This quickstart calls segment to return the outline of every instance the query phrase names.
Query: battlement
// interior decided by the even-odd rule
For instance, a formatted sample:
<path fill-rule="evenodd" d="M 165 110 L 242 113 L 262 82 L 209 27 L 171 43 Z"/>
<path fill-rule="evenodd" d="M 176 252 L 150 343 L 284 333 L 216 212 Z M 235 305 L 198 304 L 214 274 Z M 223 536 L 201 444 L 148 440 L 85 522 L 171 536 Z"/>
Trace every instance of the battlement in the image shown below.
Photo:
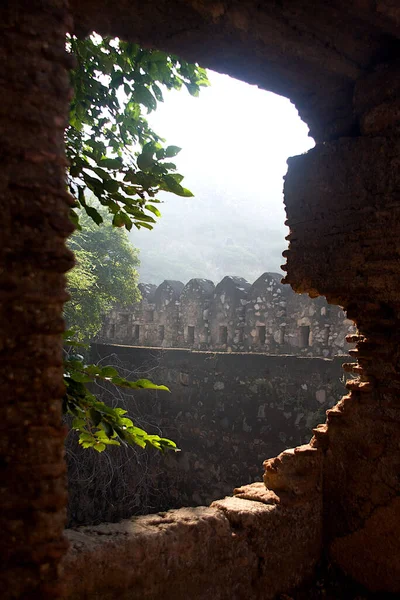
<path fill-rule="evenodd" d="M 128 344 L 135 346 L 149 346 L 230 352 L 259 352 L 271 354 L 283 354 L 330 357 L 347 354 L 349 347 L 345 337 L 355 331 L 353 322 L 348 319 L 340 307 L 329 305 L 323 297 L 312 299 L 307 295 L 295 294 L 290 286 L 281 284 L 281 275 L 274 273 L 264 273 L 252 284 L 240 277 L 226 276 L 215 286 L 211 280 L 193 278 L 185 285 L 180 281 L 166 280 L 158 286 L 143 283 L 139 285 L 142 296 L 141 301 L 129 307 L 114 307 L 105 319 L 98 341 Z"/>

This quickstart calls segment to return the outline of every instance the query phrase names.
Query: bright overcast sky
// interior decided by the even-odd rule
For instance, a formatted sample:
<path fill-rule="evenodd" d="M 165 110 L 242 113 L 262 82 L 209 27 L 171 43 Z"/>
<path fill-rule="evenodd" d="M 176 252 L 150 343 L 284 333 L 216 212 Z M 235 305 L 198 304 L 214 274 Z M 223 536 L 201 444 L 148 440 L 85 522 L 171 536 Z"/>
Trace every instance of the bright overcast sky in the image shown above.
<path fill-rule="evenodd" d="M 193 98 L 185 90 L 166 92 L 164 103 L 159 103 L 157 111 L 148 116 L 155 130 L 166 138 L 167 142 L 183 148 L 176 160 L 179 171 L 186 175 L 184 184 L 196 194 L 196 184 L 201 181 L 204 188 L 204 176 L 210 181 L 231 190 L 242 190 L 244 202 L 249 199 L 248 191 L 257 192 L 257 197 L 264 198 L 266 215 L 282 225 L 284 220 L 282 201 L 282 179 L 287 169 L 287 157 L 303 153 L 314 146 L 314 142 L 308 135 L 308 127 L 301 120 L 294 105 L 287 99 L 223 75 L 209 71 L 210 87 L 201 89 L 199 97 Z"/>
<path fill-rule="evenodd" d="M 165 92 L 164 103 L 159 103 L 157 110 L 148 117 L 153 129 L 169 143 L 183 148 L 175 160 L 179 172 L 185 175 L 183 185 L 189 188 L 196 196 L 194 200 L 178 199 L 166 194 L 167 202 L 161 208 L 163 217 L 150 236 L 143 230 L 134 235 L 134 242 L 142 251 L 142 257 L 145 258 L 146 246 L 155 242 L 159 231 L 168 231 L 168 221 L 176 216 L 177 202 L 186 211 L 188 202 L 201 203 L 203 197 L 227 197 L 233 206 L 243 205 L 243 209 L 250 212 L 250 218 L 266 223 L 266 228 L 276 230 L 282 238 L 282 251 L 287 244 L 284 239 L 287 232 L 283 224 L 285 219 L 282 197 L 283 177 L 287 169 L 287 157 L 303 153 L 314 146 L 314 142 L 308 135 L 308 128 L 300 119 L 294 105 L 288 100 L 226 76 L 209 71 L 210 87 L 201 89 L 199 97 L 191 97 L 185 90 Z M 277 257 L 272 264 L 265 263 L 266 270 L 278 270 L 283 259 Z M 191 228 L 189 212 L 184 225 Z"/>

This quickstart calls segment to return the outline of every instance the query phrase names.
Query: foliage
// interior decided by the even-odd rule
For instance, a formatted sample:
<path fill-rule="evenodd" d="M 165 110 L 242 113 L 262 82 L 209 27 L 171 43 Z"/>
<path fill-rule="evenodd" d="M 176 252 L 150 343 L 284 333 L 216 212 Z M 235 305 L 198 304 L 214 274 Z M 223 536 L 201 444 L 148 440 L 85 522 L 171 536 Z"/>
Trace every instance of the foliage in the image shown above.
<path fill-rule="evenodd" d="M 66 304 L 65 315 L 68 327 L 74 330 L 76 339 L 80 341 L 88 341 L 96 335 L 101 326 L 103 314 L 110 310 L 113 305 L 118 302 L 122 306 L 135 303 L 139 298 L 139 291 L 137 286 L 138 274 L 136 268 L 139 264 L 138 253 L 133 247 L 124 230 L 116 230 L 107 219 L 104 209 L 98 211 L 104 218 L 103 226 L 98 227 L 91 218 L 86 215 L 81 216 L 81 229 L 75 232 L 69 241 L 70 248 L 74 251 L 77 263 L 73 270 L 68 274 L 68 288 L 72 299 Z"/>
<path fill-rule="evenodd" d="M 143 448 L 150 446 L 162 451 L 169 449 L 177 450 L 176 444 L 170 440 L 156 435 L 150 435 L 133 424 L 132 420 L 127 417 L 125 410 L 108 406 L 89 391 L 87 384 L 102 381 L 108 382 L 123 388 L 132 389 L 148 389 L 169 391 L 167 387 L 162 385 L 157 385 L 146 379 L 141 379 L 133 382 L 121 377 L 116 369 L 110 366 L 85 365 L 80 354 L 69 358 L 64 362 L 65 370 L 64 379 L 66 386 L 66 393 L 64 397 L 63 407 L 64 413 L 73 417 L 72 428 L 79 433 L 79 442 L 84 449 L 91 448 L 99 452 L 104 451 L 107 446 L 124 444 L 129 445 L 137 445 Z"/>
<path fill-rule="evenodd" d="M 105 222 L 105 213 L 87 202 L 87 190 L 112 217 L 112 224 L 116 227 L 152 229 L 156 217 L 160 216 L 156 195 L 160 190 L 189 198 L 193 194 L 181 185 L 183 176 L 176 172 L 176 165 L 169 161 L 181 151 L 177 146 L 163 146 L 164 140 L 151 129 L 143 113 L 153 111 L 163 99 L 162 87 L 179 89 L 184 85 L 192 95 L 198 95 L 200 86 L 209 85 L 205 70 L 159 51 L 144 49 L 135 44 L 93 34 L 89 39 L 80 40 L 73 36 L 68 37 L 68 49 L 76 56 L 77 64 L 71 75 L 74 92 L 66 136 L 67 157 L 69 161 L 68 186 L 76 201 L 75 210 L 71 210 L 71 218 L 81 232 L 74 235 L 70 244 L 76 255 L 78 266 L 68 277 L 72 300 L 66 308 L 66 318 L 70 325 L 76 325 L 79 339 L 90 338 L 99 326 L 101 313 L 114 302 L 133 302 L 136 291 L 136 273 L 137 257 L 132 249 L 129 256 L 126 239 L 121 236 L 116 242 L 111 240 L 109 226 L 96 230 L 94 224 L 79 216 L 80 208 L 97 226 Z M 72 427 L 79 432 L 79 442 L 85 448 L 93 448 L 101 453 L 108 446 L 122 443 L 144 447 L 149 445 L 161 450 L 177 448 L 173 442 L 147 433 L 133 424 L 123 409 L 110 407 L 100 401 L 89 391 L 87 384 L 101 379 L 122 387 L 167 390 L 144 379 L 132 383 L 121 377 L 114 368 L 83 364 L 81 357 L 69 358 L 65 362 L 66 394 L 64 400 L 64 412 L 73 417 Z M 73 346 L 76 342 L 66 339 L 66 345 Z"/>
<path fill-rule="evenodd" d="M 181 151 L 177 146 L 163 146 L 164 140 L 151 129 L 143 113 L 144 108 L 149 113 L 157 108 L 157 103 L 163 101 L 162 87 L 179 89 L 184 85 L 192 95 L 198 95 L 200 87 L 209 85 L 205 70 L 157 50 L 144 49 L 133 43 L 93 35 L 84 41 L 70 36 L 68 47 L 77 59 L 77 66 L 72 73 L 74 96 L 71 104 L 69 126 L 66 133 L 67 154 L 70 164 L 68 181 L 70 190 L 76 199 L 76 208 L 82 208 L 98 225 L 104 220 L 100 212 L 86 202 L 85 189 L 89 189 L 99 202 L 112 213 L 114 226 L 130 229 L 134 226 L 152 229 L 156 217 L 160 216 L 155 195 L 161 190 L 185 197 L 193 196 L 191 192 L 181 185 L 183 176 L 176 172 L 176 165 L 169 161 Z M 72 211 L 72 218 L 78 225 L 79 219 L 77 211 Z"/>

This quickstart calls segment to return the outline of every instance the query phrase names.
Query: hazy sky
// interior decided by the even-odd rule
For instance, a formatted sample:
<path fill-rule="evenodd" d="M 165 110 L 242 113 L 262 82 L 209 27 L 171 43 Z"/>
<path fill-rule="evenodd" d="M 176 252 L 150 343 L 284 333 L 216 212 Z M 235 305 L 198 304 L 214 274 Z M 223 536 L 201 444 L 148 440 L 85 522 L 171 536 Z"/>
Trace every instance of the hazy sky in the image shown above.
<path fill-rule="evenodd" d="M 308 135 L 308 128 L 300 119 L 294 105 L 288 100 L 226 76 L 209 71 L 210 87 L 201 89 L 199 97 L 193 98 L 185 90 L 165 92 L 165 103 L 160 103 L 156 111 L 149 115 L 149 120 L 155 131 L 166 139 L 168 143 L 182 147 L 181 153 L 174 159 L 180 172 L 186 176 L 183 182 L 197 197 L 192 200 L 180 199 L 167 194 L 167 203 L 160 207 L 163 217 L 153 232 L 141 231 L 135 234 L 135 243 L 140 248 L 144 239 L 143 259 L 147 243 L 154 242 L 157 228 L 164 232 L 181 202 L 182 207 L 191 202 L 201 203 L 202 198 L 215 192 L 228 195 L 234 205 L 241 204 L 246 212 L 250 211 L 258 221 L 265 222 L 267 228 L 279 231 L 282 237 L 282 250 L 286 244 L 284 237 L 287 233 L 283 224 L 285 219 L 282 197 L 282 180 L 287 168 L 286 161 L 289 156 L 303 153 L 315 145 Z M 277 270 L 280 265 L 267 265 L 268 270 Z"/>

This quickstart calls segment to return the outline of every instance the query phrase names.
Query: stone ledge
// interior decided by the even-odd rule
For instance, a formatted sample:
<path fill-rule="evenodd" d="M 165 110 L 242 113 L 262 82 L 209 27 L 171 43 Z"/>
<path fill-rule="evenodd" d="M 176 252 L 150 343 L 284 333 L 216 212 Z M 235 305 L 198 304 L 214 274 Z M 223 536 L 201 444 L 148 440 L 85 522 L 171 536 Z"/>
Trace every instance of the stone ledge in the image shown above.
<path fill-rule="evenodd" d="M 281 507 L 277 495 L 266 490 L 262 495 L 261 484 L 238 488 L 239 494 L 254 495 L 252 500 L 232 496 L 215 502 L 210 507 L 186 508 L 130 519 L 117 524 L 104 524 L 94 527 L 84 527 L 66 531 L 71 547 L 63 563 L 69 600 L 97 599 L 148 600 L 161 596 L 164 600 L 188 600 L 188 589 L 192 600 L 258 599 L 271 600 L 278 594 L 289 591 L 310 576 L 320 556 L 322 535 L 321 528 L 321 499 L 299 503 L 292 507 Z"/>

